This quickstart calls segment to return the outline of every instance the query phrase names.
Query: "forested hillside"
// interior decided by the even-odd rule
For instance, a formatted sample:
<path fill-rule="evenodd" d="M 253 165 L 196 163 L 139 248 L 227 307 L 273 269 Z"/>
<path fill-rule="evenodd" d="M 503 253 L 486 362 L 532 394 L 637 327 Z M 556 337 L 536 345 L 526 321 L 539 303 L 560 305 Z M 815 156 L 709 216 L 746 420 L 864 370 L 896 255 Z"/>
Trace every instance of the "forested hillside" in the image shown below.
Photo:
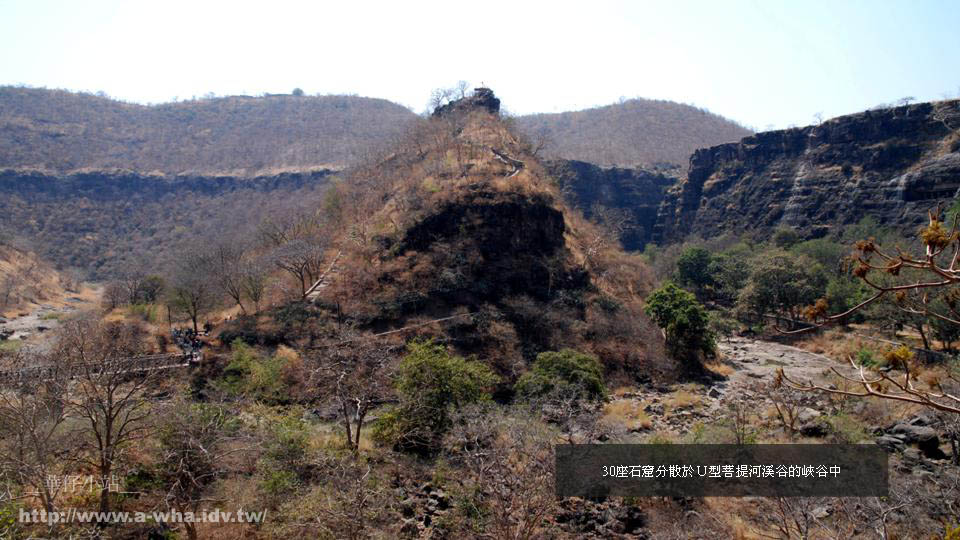
<path fill-rule="evenodd" d="M 750 130 L 730 120 L 696 107 L 663 100 L 631 99 L 621 103 L 579 111 L 525 116 L 517 118 L 519 127 L 535 140 L 545 136 L 547 143 L 545 150 L 548 156 L 580 160 L 602 165 L 624 166 L 669 164 L 686 166 L 692 153 L 697 149 L 735 141 L 751 134 Z"/>
<path fill-rule="evenodd" d="M 252 236 L 265 218 L 293 213 L 309 205 L 319 205 L 328 181 L 329 170 L 246 178 L 223 176 L 151 176 L 142 174 L 98 171 L 65 175 L 53 175 L 0 169 L 0 231 L 29 246 L 60 269 L 76 269 L 78 275 L 98 280 L 116 276 L 133 268 L 150 267 L 156 270 L 172 262 L 174 250 L 227 237 Z"/>
<path fill-rule="evenodd" d="M 414 115 L 404 107 L 385 100 L 351 96 L 238 96 L 204 99 L 145 106 L 84 93 L 7 86 L 0 88 L 0 166 L 41 168 L 58 172 L 87 168 L 120 168 L 146 172 L 220 172 L 249 173 L 278 168 L 302 168 L 342 166 L 355 162 L 363 152 L 395 136 Z"/>
<path fill-rule="evenodd" d="M 0 167 L 32 167 L 61 173 L 84 169 L 122 168 L 142 172 L 260 174 L 281 170 L 347 166 L 357 163 L 364 154 L 396 137 L 415 116 L 408 108 L 385 100 L 352 96 L 269 95 L 260 97 L 238 96 L 208 98 L 146 106 L 86 93 L 7 86 L 0 88 Z M 717 115 L 689 106 L 667 101 L 635 99 L 618 104 L 581 111 L 516 117 L 517 125 L 534 140 L 547 136 L 546 155 L 606 165 L 634 166 L 666 163 L 685 166 L 695 149 L 738 140 L 751 132 Z"/>

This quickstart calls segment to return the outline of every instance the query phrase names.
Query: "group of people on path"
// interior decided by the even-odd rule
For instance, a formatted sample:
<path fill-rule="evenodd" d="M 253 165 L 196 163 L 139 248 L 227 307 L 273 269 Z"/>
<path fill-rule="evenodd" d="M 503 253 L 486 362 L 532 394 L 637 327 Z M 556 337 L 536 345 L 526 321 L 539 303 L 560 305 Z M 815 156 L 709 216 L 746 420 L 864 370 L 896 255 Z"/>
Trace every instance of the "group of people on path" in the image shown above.
<path fill-rule="evenodd" d="M 202 332 L 198 332 L 191 328 L 172 328 L 171 332 L 174 343 L 187 354 L 194 358 L 198 358 L 201 350 L 205 343 L 199 338 L 209 336 L 213 326 L 207 321 L 203 326 Z"/>

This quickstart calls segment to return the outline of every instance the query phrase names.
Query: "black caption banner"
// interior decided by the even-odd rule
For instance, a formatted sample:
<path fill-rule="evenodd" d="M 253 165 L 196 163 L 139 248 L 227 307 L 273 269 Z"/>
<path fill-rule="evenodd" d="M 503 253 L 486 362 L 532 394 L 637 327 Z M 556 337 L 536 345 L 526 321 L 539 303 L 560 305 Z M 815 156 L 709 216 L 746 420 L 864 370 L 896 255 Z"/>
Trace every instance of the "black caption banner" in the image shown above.
<path fill-rule="evenodd" d="M 625 444 L 591 445 L 556 445 L 556 493 L 558 497 L 655 496 L 695 497 L 708 496 L 828 496 L 843 497 L 886 496 L 888 492 L 888 454 L 876 445 L 814 444 L 757 445 L 649 444 Z"/>

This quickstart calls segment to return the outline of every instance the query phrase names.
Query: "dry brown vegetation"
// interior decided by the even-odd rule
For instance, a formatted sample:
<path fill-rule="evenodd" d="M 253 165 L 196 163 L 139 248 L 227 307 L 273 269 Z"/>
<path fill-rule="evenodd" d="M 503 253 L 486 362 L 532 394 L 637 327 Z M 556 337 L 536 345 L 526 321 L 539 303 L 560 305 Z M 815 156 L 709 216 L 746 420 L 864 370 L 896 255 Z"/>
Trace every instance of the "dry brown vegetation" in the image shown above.
<path fill-rule="evenodd" d="M 0 239 L 0 316 L 9 316 L 17 314 L 32 305 L 43 303 L 55 303 L 63 300 L 67 293 L 79 291 L 81 284 L 78 278 L 68 273 L 61 273 L 33 253 L 5 244 Z"/>
<path fill-rule="evenodd" d="M 685 166 L 694 150 L 738 140 L 749 135 L 753 132 L 729 120 L 700 108 L 668 101 L 642 99 L 638 98 L 611 105 L 581 111 L 523 116 L 517 119 L 518 127 L 532 136 L 545 135 L 550 144 L 545 147 L 546 155 L 593 162 L 598 164 L 626 166 L 668 164 Z"/>
<path fill-rule="evenodd" d="M 329 170 L 250 178 L 215 176 L 154 176 L 118 171 L 95 171 L 66 175 L 50 175 L 26 171 L 0 170 L 0 229 L 27 244 L 58 268 L 71 269 L 88 278 L 99 280 L 117 278 L 132 270 L 151 266 L 153 273 L 169 267 L 178 251 L 191 246 L 206 245 L 224 238 L 253 238 L 261 221 L 268 217 L 294 214 L 319 204 L 328 181 Z"/>
<path fill-rule="evenodd" d="M 144 171 L 248 174 L 278 168 L 300 168 L 342 166 L 359 160 L 365 148 L 377 145 L 400 133 L 414 114 L 405 108 L 385 100 L 348 96 L 240 96 L 200 99 L 149 106 L 116 101 L 106 97 L 65 91 L 5 86 L 0 88 L 0 165 L 7 167 L 37 167 L 61 172 L 87 168 L 120 168 Z"/>
<path fill-rule="evenodd" d="M 34 167 L 60 172 L 89 168 L 121 168 L 141 171 L 252 174 L 281 169 L 344 166 L 361 162 L 369 148 L 381 146 L 404 132 L 406 125 L 416 117 L 409 109 L 386 100 L 353 96 L 323 96 L 287 95 L 208 97 L 148 106 L 118 101 L 102 95 L 4 85 L 0 92 L 0 167 Z M 750 131 L 724 118 L 692 106 L 659 100 L 631 99 L 623 103 L 576 112 L 531 115 L 515 118 L 521 130 L 535 139 L 548 142 L 544 149 L 550 156 L 583 160 L 606 165 L 650 165 L 662 163 L 685 165 L 693 149 L 734 141 L 749 135 Z"/>
<path fill-rule="evenodd" d="M 639 257 L 621 252 L 616 234 L 588 221 L 567 206 L 554 183 L 532 155 L 532 146 L 497 117 L 482 110 L 421 121 L 384 155 L 355 169 L 328 193 L 325 211 L 331 227 L 339 233 L 335 242 L 342 255 L 329 286 L 320 291 L 320 303 L 335 309 L 339 316 L 359 324 L 385 330 L 452 316 L 456 319 L 420 331 L 428 334 L 439 332 L 459 350 L 492 361 L 500 372 L 514 377 L 537 352 L 568 347 L 595 353 L 610 371 L 623 374 L 665 368 L 657 334 L 641 311 L 642 298 L 651 285 L 651 275 Z"/>

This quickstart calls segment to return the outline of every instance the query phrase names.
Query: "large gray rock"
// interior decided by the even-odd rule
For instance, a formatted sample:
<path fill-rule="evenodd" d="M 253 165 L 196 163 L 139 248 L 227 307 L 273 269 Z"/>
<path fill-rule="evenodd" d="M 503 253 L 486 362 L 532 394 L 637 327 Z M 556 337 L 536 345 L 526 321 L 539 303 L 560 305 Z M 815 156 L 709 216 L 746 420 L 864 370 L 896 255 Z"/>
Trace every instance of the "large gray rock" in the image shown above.
<path fill-rule="evenodd" d="M 939 449 L 940 443 L 939 436 L 933 428 L 926 426 L 912 425 L 904 423 L 900 423 L 895 425 L 889 432 L 892 436 L 902 440 L 908 444 L 916 444 L 918 449 L 927 457 L 933 459 L 943 459 L 947 456 Z"/>
<path fill-rule="evenodd" d="M 803 424 L 809 423 L 815 419 L 821 416 L 820 412 L 814 409 L 806 407 L 801 409 L 797 415 L 797 421 Z"/>
<path fill-rule="evenodd" d="M 886 435 L 881 435 L 875 439 L 876 444 L 889 453 L 900 452 L 904 451 L 905 447 L 905 443 L 901 439 Z"/>

